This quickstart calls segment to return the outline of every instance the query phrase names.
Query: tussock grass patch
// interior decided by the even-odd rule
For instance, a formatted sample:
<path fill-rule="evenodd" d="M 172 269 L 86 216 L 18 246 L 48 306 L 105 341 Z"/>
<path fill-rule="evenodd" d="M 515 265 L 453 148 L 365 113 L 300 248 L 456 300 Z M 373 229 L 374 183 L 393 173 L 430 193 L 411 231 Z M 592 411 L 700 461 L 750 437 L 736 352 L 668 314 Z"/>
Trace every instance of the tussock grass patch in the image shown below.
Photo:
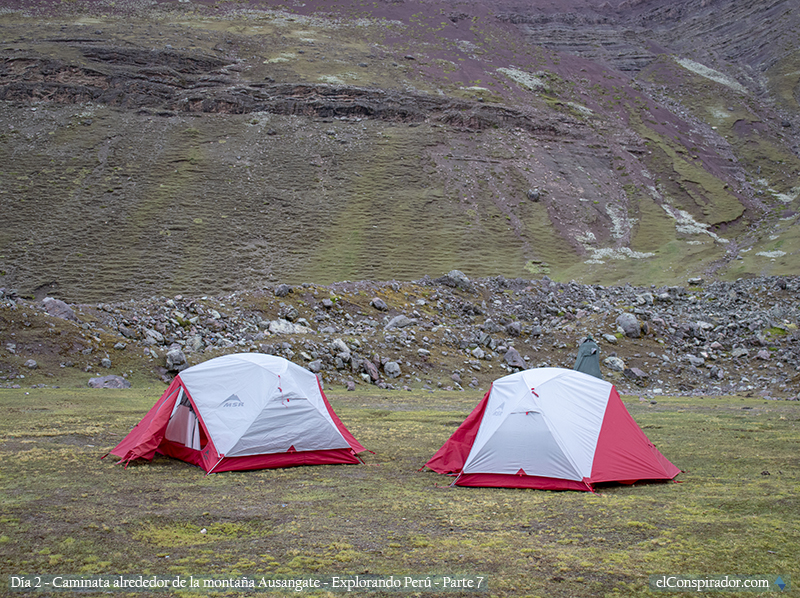
<path fill-rule="evenodd" d="M 684 471 L 675 483 L 604 486 L 596 494 L 487 488 L 449 488 L 450 478 L 419 470 L 480 400 L 478 394 L 364 391 L 329 396 L 339 416 L 369 450 L 362 465 L 306 467 L 204 475 L 199 468 L 163 457 L 124 468 L 100 457 L 128 432 L 158 397 L 154 391 L 69 390 L 39 389 L 1 391 L 0 407 L 7 415 L 0 423 L 0 574 L 53 573 L 225 575 L 260 574 L 280 575 L 474 573 L 489 575 L 491 596 L 545 595 L 556 596 L 648 595 L 647 575 L 661 573 L 697 575 L 754 574 L 792 575 L 800 549 L 798 431 L 800 407 L 793 403 L 738 398 L 660 398 L 656 404 L 627 399 L 627 408 L 660 450 Z"/>

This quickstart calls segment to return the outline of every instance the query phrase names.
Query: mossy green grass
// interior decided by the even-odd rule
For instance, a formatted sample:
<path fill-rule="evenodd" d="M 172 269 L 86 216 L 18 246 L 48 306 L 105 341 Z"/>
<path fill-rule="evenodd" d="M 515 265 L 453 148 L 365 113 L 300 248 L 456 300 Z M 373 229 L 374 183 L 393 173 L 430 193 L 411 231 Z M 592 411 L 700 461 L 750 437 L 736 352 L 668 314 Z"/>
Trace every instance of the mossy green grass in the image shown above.
<path fill-rule="evenodd" d="M 261 575 L 282 576 L 352 574 L 486 574 L 491 596 L 647 596 L 649 574 L 793 576 L 800 552 L 798 430 L 799 404 L 740 397 L 659 397 L 657 402 L 624 396 L 628 410 L 658 448 L 682 470 L 677 482 L 604 486 L 595 493 L 449 487 L 451 479 L 420 468 L 447 439 L 481 398 L 470 392 L 391 392 L 369 389 L 343 394 L 332 391 L 328 395 L 339 416 L 368 450 L 361 465 L 305 467 L 205 475 L 199 468 L 165 457 L 124 467 L 101 457 L 125 435 L 157 399 L 158 390 L 20 389 L 0 391 L 0 574 L 4 594 L 11 574 Z"/>

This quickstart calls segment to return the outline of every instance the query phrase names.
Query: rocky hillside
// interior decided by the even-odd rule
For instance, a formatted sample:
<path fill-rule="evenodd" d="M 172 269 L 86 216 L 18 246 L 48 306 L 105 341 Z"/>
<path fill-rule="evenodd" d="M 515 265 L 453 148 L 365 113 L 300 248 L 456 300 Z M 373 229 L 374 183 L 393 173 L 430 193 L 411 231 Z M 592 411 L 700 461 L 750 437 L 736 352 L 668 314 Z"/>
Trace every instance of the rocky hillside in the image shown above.
<path fill-rule="evenodd" d="M 799 16 L 790 0 L 600 0 L 476 2 L 315 0 L 302 3 L 127 0 L 89 3 L 5 2 L 0 19 L 0 286 L 33 301 L 49 296 L 75 303 L 120 301 L 158 295 L 195 297 L 261 289 L 278 282 L 323 285 L 345 280 L 412 280 L 457 268 L 470 277 L 540 277 L 593 284 L 681 285 L 692 275 L 712 281 L 798 273 L 800 51 L 797 44 Z"/>
<path fill-rule="evenodd" d="M 551 366 L 573 368 L 579 344 L 591 333 L 600 347 L 601 372 L 623 392 L 654 402 L 659 395 L 736 395 L 793 400 L 800 398 L 800 306 L 800 277 L 757 278 L 728 283 L 690 279 L 688 286 L 641 287 L 564 284 L 548 279 L 469 278 L 454 270 L 441 278 L 405 282 L 275 285 L 259 292 L 212 296 L 155 297 L 150 300 L 92 304 L 69 304 L 49 297 L 39 303 L 6 294 L 0 300 L 0 387 L 154 385 L 154 395 L 180 370 L 224 353 L 256 351 L 283 356 L 319 374 L 325 386 L 339 391 L 372 385 L 384 390 L 466 391 L 481 395 L 495 379 L 519 369 Z M 396 393 L 391 402 L 403 401 Z"/>

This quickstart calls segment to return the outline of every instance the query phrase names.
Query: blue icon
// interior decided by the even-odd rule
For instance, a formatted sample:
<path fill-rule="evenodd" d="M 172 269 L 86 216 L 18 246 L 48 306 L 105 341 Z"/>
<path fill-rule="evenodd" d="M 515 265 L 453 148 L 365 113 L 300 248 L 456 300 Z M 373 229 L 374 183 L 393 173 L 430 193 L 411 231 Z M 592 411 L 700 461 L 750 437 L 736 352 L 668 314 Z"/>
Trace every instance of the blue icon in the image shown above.
<path fill-rule="evenodd" d="M 774 583 L 783 591 L 786 586 L 786 584 L 779 575 Z"/>

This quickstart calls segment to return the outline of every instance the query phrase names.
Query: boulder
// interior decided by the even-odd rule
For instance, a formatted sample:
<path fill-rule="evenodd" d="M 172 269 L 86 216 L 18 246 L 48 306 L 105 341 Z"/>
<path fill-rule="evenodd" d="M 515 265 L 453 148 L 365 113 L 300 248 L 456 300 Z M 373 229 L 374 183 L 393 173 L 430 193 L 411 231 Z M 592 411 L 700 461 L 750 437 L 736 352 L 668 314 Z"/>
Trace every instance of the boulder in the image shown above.
<path fill-rule="evenodd" d="M 623 372 L 624 376 L 632 380 L 639 382 L 643 381 L 649 376 L 645 372 L 638 368 L 634 367 L 630 368 L 626 368 Z"/>
<path fill-rule="evenodd" d="M 115 388 L 122 389 L 131 387 L 131 383 L 123 377 L 115 375 L 102 376 L 104 377 L 91 378 L 88 383 L 88 386 L 92 388 Z"/>
<path fill-rule="evenodd" d="M 377 382 L 380 378 L 378 370 L 375 364 L 371 361 L 367 359 L 363 359 L 361 365 L 361 366 L 364 371 L 369 377 L 372 382 Z"/>
<path fill-rule="evenodd" d="M 603 364 L 611 371 L 622 372 L 625 370 L 625 364 L 623 360 L 618 357 L 614 356 L 609 356 L 603 360 Z"/>
<path fill-rule="evenodd" d="M 601 335 L 603 339 L 610 344 L 615 345 L 617 344 L 617 337 L 613 335 L 605 333 Z"/>
<path fill-rule="evenodd" d="M 49 315 L 63 319 L 77 321 L 78 319 L 73 311 L 64 301 L 49 297 L 45 297 L 42 302 L 45 310 Z"/>
<path fill-rule="evenodd" d="M 385 363 L 383 367 L 384 373 L 390 378 L 396 378 L 400 376 L 402 372 L 400 366 L 396 361 L 390 361 Z"/>
<path fill-rule="evenodd" d="M 382 298 L 375 297 L 370 301 L 370 305 L 379 311 L 388 311 L 388 306 Z"/>
<path fill-rule="evenodd" d="M 340 338 L 336 338 L 331 342 L 330 347 L 333 352 L 338 354 L 345 353 L 349 354 L 350 350 L 346 343 Z"/>
<path fill-rule="evenodd" d="M 519 352 L 515 348 L 511 347 L 506 352 L 504 356 L 504 360 L 507 365 L 514 368 L 524 369 L 528 368 L 523 358 Z"/>
<path fill-rule="evenodd" d="M 620 327 L 626 336 L 632 338 L 639 338 L 641 335 L 641 325 L 635 315 L 628 312 L 626 312 L 619 315 L 616 320 L 616 324 Z"/>
<path fill-rule="evenodd" d="M 700 357 L 692 355 L 687 355 L 687 360 L 692 366 L 696 367 L 700 367 L 704 365 L 706 360 L 702 357 Z"/>
<path fill-rule="evenodd" d="M 322 361 L 318 359 L 312 361 L 308 363 L 307 368 L 309 370 L 314 373 L 319 373 L 322 369 Z"/>
<path fill-rule="evenodd" d="M 174 372 L 178 372 L 182 371 L 188 367 L 187 358 L 181 349 L 173 346 L 167 353 L 165 357 L 165 366 L 168 371 Z"/>
<path fill-rule="evenodd" d="M 417 323 L 415 319 L 411 319 L 404 315 L 400 314 L 391 319 L 385 326 L 386 329 L 393 328 L 403 328 Z"/>
<path fill-rule="evenodd" d="M 293 289 L 289 285 L 285 284 L 279 284 L 274 290 L 275 296 L 280 297 L 284 297 L 291 293 Z"/>
<path fill-rule="evenodd" d="M 452 287 L 455 287 L 463 289 L 471 289 L 471 284 L 470 279 L 462 272 L 458 270 L 451 270 L 449 273 L 435 280 L 437 283 Z"/>
<path fill-rule="evenodd" d="M 293 323 L 283 319 L 274 320 L 269 322 L 269 331 L 273 334 L 306 334 L 312 331 L 308 327 Z"/>

